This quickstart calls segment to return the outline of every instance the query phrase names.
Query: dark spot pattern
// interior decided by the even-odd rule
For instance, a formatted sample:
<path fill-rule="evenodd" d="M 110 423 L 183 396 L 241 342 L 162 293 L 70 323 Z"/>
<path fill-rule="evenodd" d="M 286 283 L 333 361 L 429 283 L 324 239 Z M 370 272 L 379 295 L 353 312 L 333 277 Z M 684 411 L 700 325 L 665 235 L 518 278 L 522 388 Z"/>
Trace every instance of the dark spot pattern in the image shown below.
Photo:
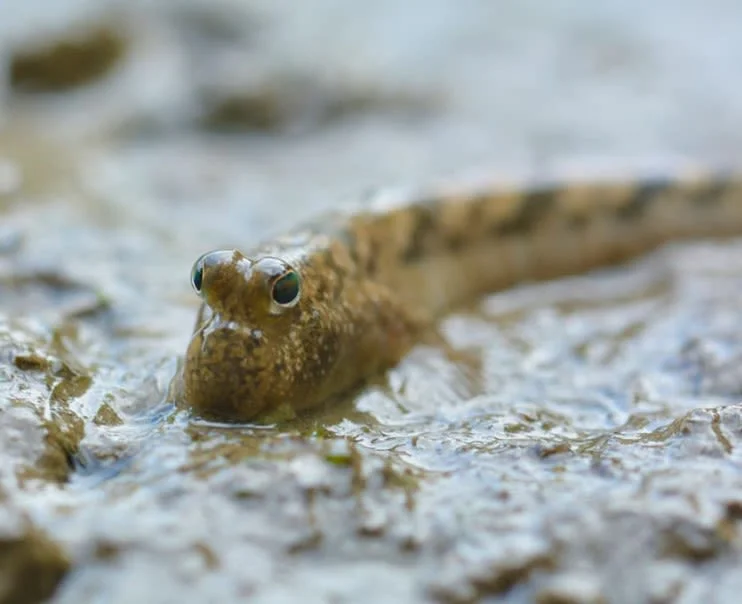
<path fill-rule="evenodd" d="M 636 220 L 642 217 L 649 209 L 653 203 L 659 199 L 661 195 L 674 186 L 670 180 L 666 179 L 650 180 L 637 186 L 630 200 L 616 210 L 616 217 L 621 220 L 628 221 Z"/>
<path fill-rule="evenodd" d="M 355 237 L 348 237 L 346 243 L 349 255 L 352 262 L 356 266 L 360 265 L 361 260 L 358 248 L 358 239 Z"/>
<path fill-rule="evenodd" d="M 577 230 L 581 230 L 586 228 L 590 222 L 591 217 L 586 214 L 581 214 L 579 215 L 573 215 L 569 217 L 568 225 L 570 229 Z"/>
<path fill-rule="evenodd" d="M 519 208 L 512 217 L 495 225 L 493 230 L 495 235 L 503 236 L 514 235 L 522 235 L 531 231 L 541 223 L 545 215 L 553 211 L 556 207 L 558 191 L 551 188 L 536 190 L 526 193 L 523 197 Z"/>
<path fill-rule="evenodd" d="M 372 237 L 369 242 L 369 254 L 365 268 L 368 276 L 373 277 L 376 273 L 378 266 L 378 261 L 381 248 L 378 238 Z"/>
<path fill-rule="evenodd" d="M 456 231 L 456 232 L 451 233 L 447 236 L 445 241 L 445 245 L 448 251 L 455 253 L 459 251 L 464 247 L 467 242 L 467 232 Z"/>
<path fill-rule="evenodd" d="M 437 227 L 437 218 L 439 214 L 438 206 L 441 202 L 433 201 L 424 202 L 414 208 L 416 219 L 414 229 L 410 237 L 409 245 L 403 249 L 402 255 L 402 260 L 406 263 L 411 263 L 416 261 L 423 257 L 427 253 L 426 243 L 430 238 L 431 233 L 434 233 Z"/>
<path fill-rule="evenodd" d="M 709 183 L 708 183 L 689 195 L 691 202 L 695 205 L 701 206 L 719 202 L 724 198 L 729 186 L 729 182 L 720 179 Z"/>
<path fill-rule="evenodd" d="M 469 232 L 478 232 L 486 216 L 486 210 L 490 203 L 492 203 L 493 198 L 492 194 L 483 193 L 472 197 L 466 221 Z"/>

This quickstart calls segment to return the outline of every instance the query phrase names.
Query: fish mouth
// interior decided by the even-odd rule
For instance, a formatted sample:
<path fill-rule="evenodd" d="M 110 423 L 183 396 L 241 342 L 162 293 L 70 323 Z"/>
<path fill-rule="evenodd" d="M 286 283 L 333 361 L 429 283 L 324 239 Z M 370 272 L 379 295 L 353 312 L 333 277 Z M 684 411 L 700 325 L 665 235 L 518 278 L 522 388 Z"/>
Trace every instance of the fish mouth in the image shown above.
<path fill-rule="evenodd" d="M 194 333 L 187 349 L 183 369 L 183 391 L 185 402 L 197 415 L 221 420 L 248 421 L 260 414 L 267 405 L 263 391 L 266 376 L 257 351 L 261 344 L 261 335 L 259 331 L 231 321 L 221 321 L 216 315 Z"/>
<path fill-rule="evenodd" d="M 194 332 L 192 339 L 200 337 L 204 343 L 215 340 L 220 341 L 229 341 L 234 339 L 258 343 L 262 338 L 262 330 L 231 319 L 226 318 L 222 314 L 214 312 L 211 308 L 206 305 L 205 306 L 208 311 L 204 311 L 203 318 L 198 329 Z"/>

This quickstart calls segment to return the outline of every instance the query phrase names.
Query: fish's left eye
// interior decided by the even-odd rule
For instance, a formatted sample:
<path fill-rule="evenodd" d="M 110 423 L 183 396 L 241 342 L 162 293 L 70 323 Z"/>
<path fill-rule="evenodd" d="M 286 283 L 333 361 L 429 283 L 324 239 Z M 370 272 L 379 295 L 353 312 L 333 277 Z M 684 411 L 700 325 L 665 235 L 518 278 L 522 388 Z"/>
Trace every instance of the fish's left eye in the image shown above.
<path fill-rule="evenodd" d="M 295 305 L 299 300 L 301 287 L 300 282 L 300 278 L 297 272 L 290 270 L 274 281 L 271 291 L 271 296 L 274 303 L 281 307 L 287 308 Z"/>

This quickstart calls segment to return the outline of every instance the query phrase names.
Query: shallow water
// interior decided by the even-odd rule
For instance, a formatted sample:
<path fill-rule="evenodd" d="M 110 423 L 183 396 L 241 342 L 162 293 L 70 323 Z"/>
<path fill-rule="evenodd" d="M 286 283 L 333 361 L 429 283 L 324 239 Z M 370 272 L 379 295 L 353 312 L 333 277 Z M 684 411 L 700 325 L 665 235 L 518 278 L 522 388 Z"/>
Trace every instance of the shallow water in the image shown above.
<path fill-rule="evenodd" d="M 190 336 L 198 302 L 187 280 L 192 261 L 203 251 L 221 245 L 246 246 L 382 185 L 419 185 L 475 173 L 542 172 L 558 164 L 628 166 L 626 172 L 679 158 L 711 164 L 738 162 L 742 114 L 734 71 L 742 58 L 736 26 L 742 11 L 734 2 L 591 5 L 577 3 L 446 1 L 353 5 L 338 1 L 179 3 L 113 5 L 92 13 L 89 2 L 61 0 L 43 9 L 10 1 L 0 11 L 18 17 L 15 29 L 0 28 L 3 65 L 45 43 L 106 23 L 125 49 L 106 76 L 53 93 L 35 90 L 8 76 L 0 101 L 0 443 L 0 494 L 64 550 L 71 568 L 53 596 L 56 602 L 284 601 L 329 602 L 353 601 L 734 602 L 739 591 L 742 409 L 742 318 L 742 250 L 740 242 L 694 242 L 665 249 L 623 268 L 492 294 L 445 318 L 441 327 L 453 346 L 481 361 L 478 379 L 465 379 L 443 350 L 421 347 L 353 399 L 280 427 L 219 425 L 190 417 L 169 404 L 168 385 Z M 21 521 L 0 527 L 3 541 Z"/>

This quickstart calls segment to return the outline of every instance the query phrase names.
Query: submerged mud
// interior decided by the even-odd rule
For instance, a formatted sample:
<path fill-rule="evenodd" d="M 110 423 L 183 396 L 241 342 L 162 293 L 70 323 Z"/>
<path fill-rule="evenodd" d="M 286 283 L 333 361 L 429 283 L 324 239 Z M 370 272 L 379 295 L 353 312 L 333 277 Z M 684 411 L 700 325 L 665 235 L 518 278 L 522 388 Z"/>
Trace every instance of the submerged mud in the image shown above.
<path fill-rule="evenodd" d="M 580 172 L 598 158 L 603 165 L 640 166 L 681 156 L 711 165 L 740 161 L 738 85 L 728 74 L 742 59 L 737 7 L 719 0 L 698 8 L 666 2 L 609 7 L 536 3 L 436 2 L 345 6 L 343 2 L 171 2 L 148 5 L 65 0 L 44 7 L 10 1 L 0 13 L 0 239 L 0 601 L 87 602 L 178 601 L 337 602 L 735 602 L 740 591 L 742 388 L 742 247 L 739 241 L 703 241 L 671 246 L 628 266 L 545 284 L 530 284 L 473 301 L 440 323 L 451 347 L 479 369 L 465 372 L 448 351 L 419 345 L 401 364 L 346 401 L 279 425 L 222 425 L 193 417 L 171 394 L 170 385 L 190 336 L 198 302 L 187 281 L 191 263 L 204 251 L 224 244 L 244 247 L 378 186 L 423 184 L 486 170 L 506 176 L 516 169 L 540 173 L 565 159 Z"/>

